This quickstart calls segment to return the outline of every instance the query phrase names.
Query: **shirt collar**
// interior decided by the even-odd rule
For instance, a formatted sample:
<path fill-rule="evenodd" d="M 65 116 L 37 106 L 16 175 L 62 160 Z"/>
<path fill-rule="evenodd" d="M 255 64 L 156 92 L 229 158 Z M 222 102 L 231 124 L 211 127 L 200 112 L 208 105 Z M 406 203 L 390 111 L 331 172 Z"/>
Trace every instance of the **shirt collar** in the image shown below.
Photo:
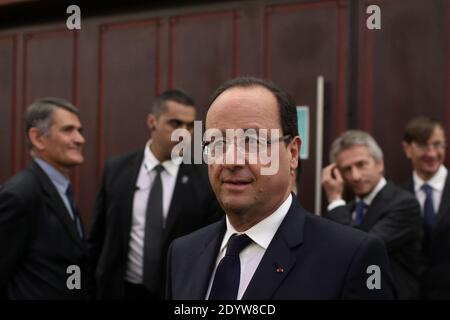
<path fill-rule="evenodd" d="M 156 166 L 160 164 L 159 160 L 157 159 L 151 150 L 150 147 L 152 140 L 149 140 L 146 144 L 144 154 L 144 167 L 147 172 L 151 172 L 154 168 Z M 163 162 L 161 164 L 168 173 L 172 176 L 176 176 L 181 162 L 179 161 L 183 158 L 177 157 L 173 161 L 170 159 Z"/>
<path fill-rule="evenodd" d="M 384 187 L 387 183 L 386 179 L 383 177 L 382 177 L 374 189 L 366 196 L 362 199 L 358 197 L 356 197 L 356 202 L 360 201 L 361 200 L 369 207 L 376 196 Z"/>
<path fill-rule="evenodd" d="M 448 171 L 446 167 L 443 165 L 441 165 L 438 170 L 434 175 L 432 178 L 427 181 L 425 181 L 418 175 L 416 171 L 413 172 L 413 179 L 415 192 L 418 192 L 424 183 L 428 184 L 429 185 L 435 190 L 440 191 L 442 192 L 444 188 L 447 176 Z"/>
<path fill-rule="evenodd" d="M 70 182 L 68 178 L 67 178 L 47 162 L 44 160 L 37 157 L 33 157 L 36 162 L 48 176 L 57 189 L 62 193 L 65 194 L 68 186 Z"/>
<path fill-rule="evenodd" d="M 238 232 L 231 224 L 227 215 L 226 220 L 227 229 L 223 239 L 220 251 L 223 251 L 227 245 L 230 237 L 235 233 L 240 234 L 244 233 L 251 238 L 253 242 L 254 242 L 266 250 L 268 247 L 279 227 L 286 215 L 292 203 L 292 196 L 290 193 L 286 200 L 270 215 L 246 231 L 244 232 Z"/>

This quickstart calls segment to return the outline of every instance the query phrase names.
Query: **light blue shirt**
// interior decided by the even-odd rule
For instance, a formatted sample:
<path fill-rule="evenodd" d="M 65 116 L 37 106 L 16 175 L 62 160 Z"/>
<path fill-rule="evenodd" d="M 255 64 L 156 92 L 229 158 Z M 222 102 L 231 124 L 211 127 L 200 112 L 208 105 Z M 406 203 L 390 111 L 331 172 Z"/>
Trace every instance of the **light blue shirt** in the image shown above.
<path fill-rule="evenodd" d="M 52 166 L 45 161 L 39 158 L 35 157 L 34 159 L 36 162 L 48 176 L 58 192 L 64 204 L 68 211 L 71 218 L 74 219 L 74 214 L 71 208 L 70 203 L 66 195 L 66 191 L 70 183 L 69 179 L 68 179 Z"/>

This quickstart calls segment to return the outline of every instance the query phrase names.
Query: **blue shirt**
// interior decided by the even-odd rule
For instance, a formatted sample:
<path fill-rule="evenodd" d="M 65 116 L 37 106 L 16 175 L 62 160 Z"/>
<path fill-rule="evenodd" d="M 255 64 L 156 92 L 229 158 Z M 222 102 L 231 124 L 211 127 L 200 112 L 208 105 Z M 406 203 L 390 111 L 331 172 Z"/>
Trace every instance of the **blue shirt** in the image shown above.
<path fill-rule="evenodd" d="M 66 191 L 70 183 L 69 179 L 68 179 L 52 166 L 45 161 L 39 158 L 35 157 L 34 159 L 36 162 L 48 176 L 58 192 L 62 200 L 72 219 L 74 219 L 74 214 L 71 208 L 70 203 L 66 195 Z"/>

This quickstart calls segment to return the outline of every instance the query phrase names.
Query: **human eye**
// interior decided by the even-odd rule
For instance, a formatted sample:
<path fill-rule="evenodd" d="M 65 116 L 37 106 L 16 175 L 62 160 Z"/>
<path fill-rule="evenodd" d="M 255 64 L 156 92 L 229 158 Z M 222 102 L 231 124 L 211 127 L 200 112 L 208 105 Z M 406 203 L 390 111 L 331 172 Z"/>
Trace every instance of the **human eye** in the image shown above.
<path fill-rule="evenodd" d="M 172 119 L 168 121 L 168 123 L 171 127 L 176 128 L 180 127 L 182 123 L 181 121 L 174 119 Z"/>

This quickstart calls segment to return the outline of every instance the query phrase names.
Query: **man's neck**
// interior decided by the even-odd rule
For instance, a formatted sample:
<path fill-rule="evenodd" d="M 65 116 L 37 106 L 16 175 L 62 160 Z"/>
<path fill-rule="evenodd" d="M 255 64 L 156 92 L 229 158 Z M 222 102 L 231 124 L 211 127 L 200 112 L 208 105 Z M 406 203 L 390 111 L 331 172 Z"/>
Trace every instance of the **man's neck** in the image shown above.
<path fill-rule="evenodd" d="M 162 149 L 158 144 L 153 141 L 150 145 L 149 147 L 151 151 L 157 160 L 161 163 L 165 161 L 171 159 L 167 157 L 163 151 L 163 147 Z"/>
<path fill-rule="evenodd" d="M 46 162 L 47 164 L 51 166 L 65 177 L 68 179 L 70 179 L 70 168 L 64 167 L 59 165 L 53 161 L 45 157 L 43 157 L 38 154 L 34 154 L 34 157 Z"/>
<path fill-rule="evenodd" d="M 274 205 L 272 207 L 255 211 L 251 210 L 247 212 L 241 211 L 231 211 L 227 210 L 226 213 L 228 217 L 230 222 L 233 226 L 238 232 L 244 232 L 257 224 L 265 219 L 272 214 L 281 206 L 288 196 L 289 196 L 290 192 L 288 192 L 283 198 Z"/>
<path fill-rule="evenodd" d="M 428 173 L 420 172 L 416 171 L 416 174 L 425 182 L 429 181 L 432 178 L 436 175 L 438 171 L 437 171 L 433 173 Z"/>

